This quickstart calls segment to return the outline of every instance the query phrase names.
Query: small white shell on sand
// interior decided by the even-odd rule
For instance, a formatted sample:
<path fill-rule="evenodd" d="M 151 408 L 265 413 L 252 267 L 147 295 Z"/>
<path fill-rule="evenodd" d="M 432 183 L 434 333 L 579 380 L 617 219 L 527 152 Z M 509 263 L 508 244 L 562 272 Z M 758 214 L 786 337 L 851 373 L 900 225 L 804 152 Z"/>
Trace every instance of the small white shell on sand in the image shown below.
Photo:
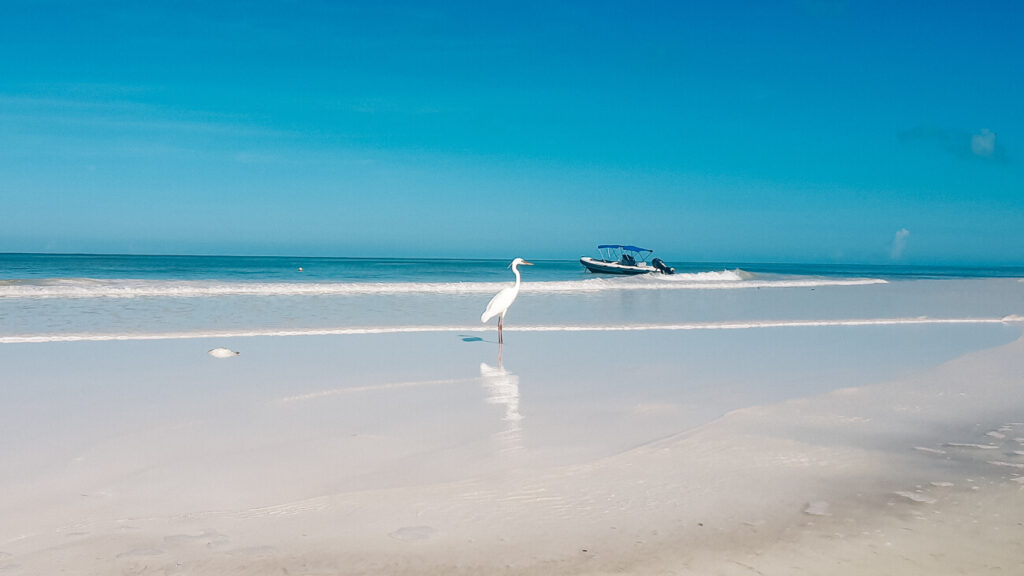
<path fill-rule="evenodd" d="M 903 491 L 897 491 L 895 494 L 913 502 L 928 504 L 932 504 L 938 501 L 934 498 L 919 492 Z"/>
<path fill-rule="evenodd" d="M 240 355 L 240 352 L 233 351 L 227 348 L 221 347 L 208 350 L 208 354 L 216 358 L 228 358 Z"/>

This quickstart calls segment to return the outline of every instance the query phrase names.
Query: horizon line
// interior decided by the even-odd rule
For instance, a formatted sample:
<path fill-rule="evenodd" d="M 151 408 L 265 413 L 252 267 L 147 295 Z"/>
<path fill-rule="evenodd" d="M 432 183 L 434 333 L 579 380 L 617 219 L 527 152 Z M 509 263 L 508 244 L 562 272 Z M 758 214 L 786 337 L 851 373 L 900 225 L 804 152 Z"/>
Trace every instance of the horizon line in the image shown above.
<path fill-rule="evenodd" d="M 7 252 L 0 251 L 0 256 L 60 256 L 83 257 L 158 257 L 181 258 L 253 258 L 363 260 L 478 261 L 482 262 L 505 261 L 509 256 L 484 257 L 434 256 L 319 256 L 290 254 L 170 253 L 66 252 L 27 252 L 23 251 Z M 1024 262 L 1016 263 L 988 263 L 936 262 L 932 261 L 918 262 L 821 261 L 779 260 L 687 260 L 673 260 L 674 263 L 718 265 L 796 266 L 823 267 L 848 266 L 853 267 L 909 268 L 1007 269 L 1024 269 Z M 562 258 L 540 258 L 532 257 L 531 260 L 542 262 L 575 262 L 580 257 Z"/>

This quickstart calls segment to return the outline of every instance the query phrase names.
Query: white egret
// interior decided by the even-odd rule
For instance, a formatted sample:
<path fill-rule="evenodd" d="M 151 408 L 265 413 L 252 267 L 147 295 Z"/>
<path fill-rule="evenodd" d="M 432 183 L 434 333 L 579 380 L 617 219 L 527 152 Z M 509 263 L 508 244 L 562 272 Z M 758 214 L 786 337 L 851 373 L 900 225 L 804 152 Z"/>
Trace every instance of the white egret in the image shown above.
<path fill-rule="evenodd" d="M 518 268 L 519 265 L 534 265 L 529 262 L 517 257 L 512 262 L 510 266 L 515 276 L 515 282 L 513 286 L 506 287 L 501 290 L 491 299 L 481 317 L 481 322 L 485 323 L 495 316 L 499 316 L 498 327 L 498 337 L 499 343 L 503 342 L 502 330 L 503 326 L 503 321 L 508 309 L 516 299 L 521 285 L 521 277 Z"/>

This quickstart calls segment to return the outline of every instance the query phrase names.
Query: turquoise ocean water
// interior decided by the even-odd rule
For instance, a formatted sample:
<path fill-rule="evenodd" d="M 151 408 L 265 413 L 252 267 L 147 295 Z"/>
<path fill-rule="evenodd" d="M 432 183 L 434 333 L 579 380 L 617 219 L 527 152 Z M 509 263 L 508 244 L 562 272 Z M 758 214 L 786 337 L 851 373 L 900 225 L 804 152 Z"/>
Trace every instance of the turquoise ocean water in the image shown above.
<path fill-rule="evenodd" d="M 0 342 L 173 336 L 343 333 L 347 331 L 450 330 L 483 328 L 478 317 L 492 294 L 514 280 L 506 260 L 384 259 L 270 257 L 0 254 Z M 508 317 L 509 328 L 554 330 L 584 328 L 599 329 L 725 327 L 771 323 L 808 322 L 982 319 L 992 321 L 1024 314 L 1024 268 L 995 268 L 712 263 L 672 263 L 678 274 L 617 277 L 591 274 L 575 261 L 535 261 L 534 267 L 523 267 L 523 290 Z"/>

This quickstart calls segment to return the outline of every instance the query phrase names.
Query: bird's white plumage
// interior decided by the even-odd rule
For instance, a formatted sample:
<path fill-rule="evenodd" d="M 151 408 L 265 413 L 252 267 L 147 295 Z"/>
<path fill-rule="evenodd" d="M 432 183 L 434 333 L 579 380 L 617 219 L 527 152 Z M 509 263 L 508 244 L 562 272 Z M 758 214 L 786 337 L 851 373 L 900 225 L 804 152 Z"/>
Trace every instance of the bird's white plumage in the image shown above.
<path fill-rule="evenodd" d="M 502 289 L 491 299 L 481 317 L 481 322 L 486 322 L 498 315 L 504 315 L 516 298 L 518 294 L 518 286 L 510 286 Z"/>
<path fill-rule="evenodd" d="M 502 339 L 502 327 L 505 314 L 518 295 L 521 283 L 520 273 L 518 269 L 518 265 L 531 265 L 533 264 L 517 257 L 512 262 L 510 266 L 515 276 L 515 282 L 513 286 L 506 287 L 501 290 L 491 299 L 481 317 L 481 322 L 485 323 L 496 316 L 499 316 L 498 330 L 500 343 Z"/>

